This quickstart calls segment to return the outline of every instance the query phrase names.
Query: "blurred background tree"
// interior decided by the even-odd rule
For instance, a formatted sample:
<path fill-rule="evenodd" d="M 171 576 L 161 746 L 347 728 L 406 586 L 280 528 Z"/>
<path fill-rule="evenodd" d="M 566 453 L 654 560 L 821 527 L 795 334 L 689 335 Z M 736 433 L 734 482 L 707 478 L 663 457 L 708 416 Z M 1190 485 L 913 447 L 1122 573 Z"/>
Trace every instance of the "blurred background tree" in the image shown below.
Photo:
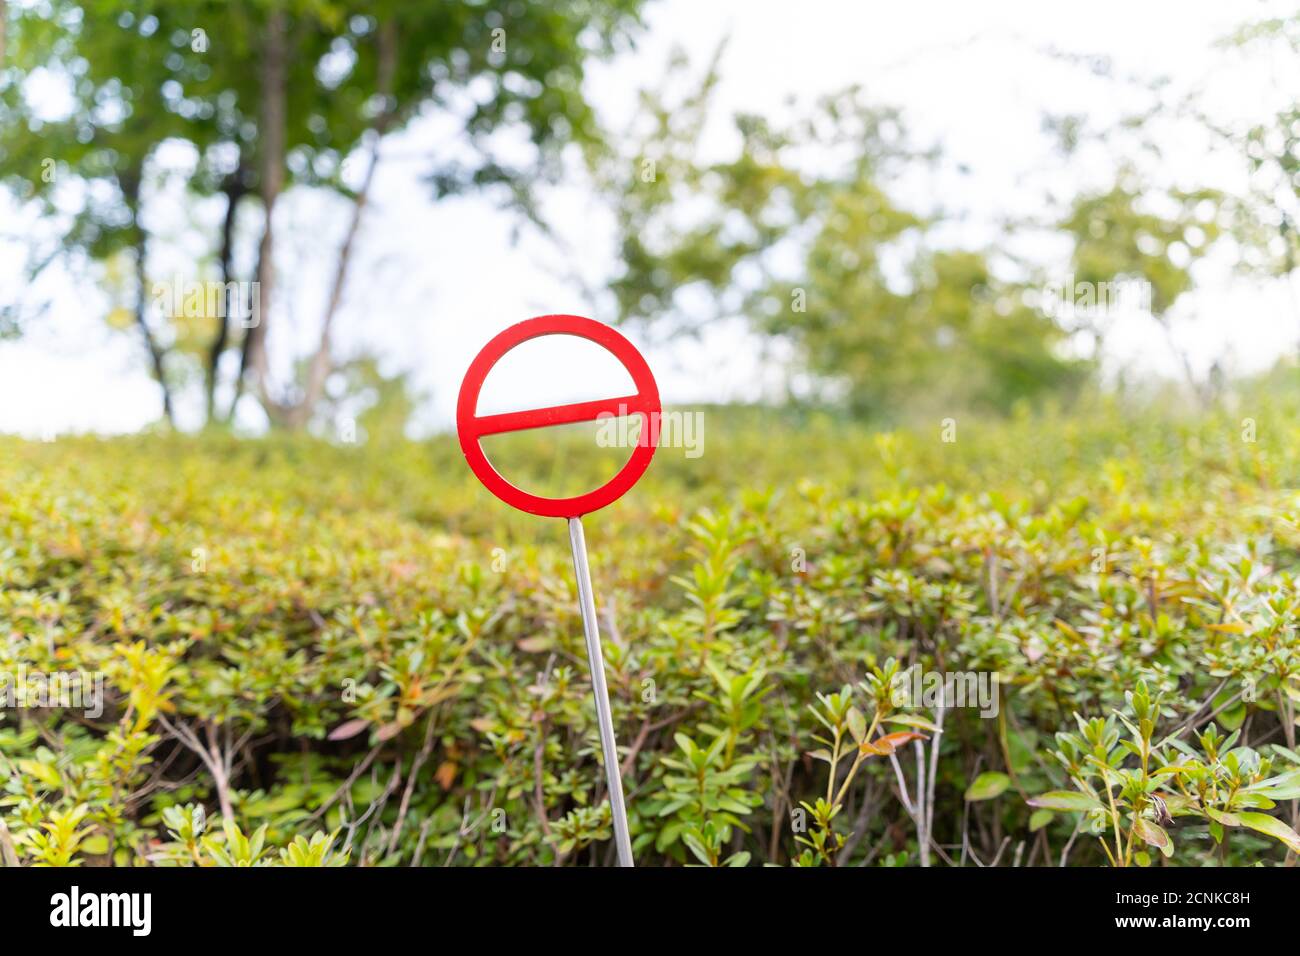
<path fill-rule="evenodd" d="M 1142 283 L 1149 292 L 1146 307 L 1164 331 L 1171 350 L 1177 355 L 1190 389 L 1201 393 L 1204 384 L 1198 381 L 1185 352 L 1180 349 L 1167 319 L 1172 305 L 1193 286 L 1193 268 L 1209 254 L 1222 234 L 1223 212 L 1229 198 L 1217 190 L 1163 190 L 1151 184 L 1138 183 L 1132 169 L 1124 169 L 1111 189 L 1081 194 L 1073 200 L 1065 217 L 1056 225 L 1071 239 L 1070 274 L 1072 281 L 1100 289 L 1128 282 Z M 1074 323 L 1074 331 L 1086 331 L 1099 341 L 1107 331 L 1085 314 L 1082 322 Z"/>
<path fill-rule="evenodd" d="M 718 162 L 699 158 L 700 133 L 709 119 L 717 74 L 717 57 L 697 86 L 682 92 L 666 88 L 645 94 L 646 112 L 654 121 L 621 136 L 622 152 L 597 164 L 596 181 L 617 212 L 622 268 L 608 286 L 621 321 L 649 324 L 686 316 L 681 330 L 690 332 L 721 319 L 743 315 L 753 329 L 792 346 L 791 382 L 804 382 L 806 398 L 839 402 L 855 414 L 888 419 L 904 406 L 916 414 L 959 409 L 1004 412 L 1016 402 L 1074 389 L 1087 377 L 1087 363 L 1058 354 L 1064 331 L 1028 302 L 1035 278 L 992 250 L 952 248 L 934 235 L 944 217 L 911 211 L 894 198 L 901 175 L 936 165 L 942 154 L 911 144 L 901 115 L 870 103 L 858 87 L 821 99 L 784 127 L 756 115 L 734 116 L 735 154 Z"/>
<path fill-rule="evenodd" d="M 1242 263 L 1255 273 L 1285 278 L 1291 291 L 1295 322 L 1300 328 L 1300 299 L 1295 282 L 1300 265 L 1300 105 L 1296 105 L 1294 87 L 1279 91 L 1291 104 L 1244 130 L 1219 127 L 1207 118 L 1202 118 L 1230 145 L 1244 143 L 1244 157 L 1249 173 L 1250 186 L 1233 218 L 1234 234 L 1242 243 Z M 1300 52 L 1300 11 L 1290 16 L 1272 18 L 1247 24 L 1226 41 L 1246 56 L 1275 55 L 1284 62 L 1295 63 Z"/>
<path fill-rule="evenodd" d="M 1065 198 L 1047 193 L 1048 220 L 1007 217 L 997 237 L 983 245 L 959 240 L 962 216 L 937 199 L 924 211 L 902 199 L 928 180 L 942 196 L 944 153 L 912 143 L 902 115 L 867 98 L 857 86 L 810 104 L 785 103 L 786 122 L 745 114 L 730 117 L 732 150 L 724 158 L 702 152 L 706 127 L 729 121 L 713 107 L 721 48 L 694 84 L 680 80 L 688 65 L 679 53 L 669 65 L 670 81 L 643 94 L 643 116 L 626 128 L 615 153 L 600 153 L 594 178 L 617 220 L 621 264 L 606 289 L 616 320 L 691 335 L 723 319 L 739 319 L 763 336 L 787 346 L 790 395 L 838 405 L 857 415 L 889 420 L 907 414 L 927 418 L 948 409 L 1005 412 L 1021 403 L 1070 398 L 1097 376 L 1118 303 L 1058 309 L 1048 290 L 1079 286 L 1091 295 L 1143 289 L 1142 301 L 1122 318 L 1148 317 L 1158 325 L 1188 390 L 1205 402 L 1214 398 L 1223 374 L 1217 361 L 1206 374 L 1195 369 L 1174 325 L 1205 261 L 1226 259 L 1264 276 L 1289 276 L 1296 270 L 1296 222 L 1300 220 L 1300 116 L 1292 107 L 1248 128 L 1222 129 L 1201 111 L 1197 96 L 1168 96 L 1162 77 L 1117 76 L 1105 57 L 1074 57 L 1076 64 L 1104 80 L 1142 91 L 1152 103 L 1105 124 L 1081 115 L 1044 116 L 1044 129 L 1056 135 L 1062 160 L 1079 168 L 1082 143 L 1100 144 L 1110 184 L 1082 186 Z M 1250 189 L 1240 193 L 1180 182 L 1165 173 L 1170 123 L 1249 171 Z M 1224 42 L 1230 47 L 1272 45 L 1292 56 L 1300 47 L 1299 15 L 1247 26 Z M 1025 255 L 1026 244 L 1048 251 Z"/>
<path fill-rule="evenodd" d="M 600 133 L 582 87 L 586 60 L 610 54 L 638 29 L 641 0 L 586 0 L 564 4 L 518 3 L 503 12 L 470 2 L 411 3 L 262 0 L 143 0 L 139 2 L 44 0 L 10 5 L 7 43 L 10 68 L 0 83 L 0 181 L 60 228 L 52 247 L 29 250 L 30 280 L 54 264 L 101 270 L 131 289 L 129 311 L 149 354 L 167 418 L 174 418 L 174 392 L 196 378 L 202 381 L 207 420 L 230 422 L 246 387 L 274 425 L 299 429 L 311 421 L 335 364 L 330 335 L 344 294 L 352 253 L 384 138 L 427 109 L 457 117 L 465 150 L 429 171 L 436 198 L 470 190 L 495 190 L 522 215 L 537 220 L 533 187 L 560 174 L 559 152 L 566 144 L 593 144 Z M 267 331 L 286 318 L 277 275 L 277 203 L 287 189 L 322 189 L 353 204 L 312 353 L 289 381 L 275 381 Z M 177 186 L 188 201 L 219 195 L 226 209 L 218 234 L 207 236 L 208 255 L 195 257 L 183 271 L 187 280 L 218 281 L 224 288 L 221 307 L 196 315 L 154 314 L 149 301 L 155 275 L 150 253 L 150 202 L 166 202 L 155 161 L 163 144 L 188 144 L 197 158 Z M 56 119 L 45 116 L 29 94 L 32 80 L 66 80 L 71 107 Z M 508 163 L 489 140 L 504 129 L 519 130 L 532 146 L 530 159 Z M 242 314 L 227 284 L 239 280 L 259 283 L 259 321 Z M 240 228 L 253 228 L 256 261 L 249 273 L 238 275 L 235 252 Z M 41 309 L 12 307 L 6 321 L 18 329 Z M 356 154 L 364 160 L 361 176 L 346 177 L 344 162 Z M 120 281 L 124 257 L 132 263 L 133 283 Z"/>
<path fill-rule="evenodd" d="M 1295 277 L 1300 216 L 1300 116 L 1292 105 L 1231 129 L 1215 126 L 1193 97 L 1171 100 L 1160 77 L 1114 77 L 1108 58 L 1060 54 L 1090 72 L 1148 96 L 1148 105 L 1107 124 L 1086 115 L 1046 116 L 1043 126 L 1060 140 L 1060 160 L 1078 173 L 1084 144 L 1103 144 L 1104 168 L 1071 178 L 1073 193 L 1048 197 L 1045 217 L 1006 220 L 983 234 L 968 227 L 953 191 L 955 161 L 936 147 L 915 142 L 903 115 L 852 87 L 832 95 L 724 117 L 715 102 L 724 45 L 699 73 L 678 53 L 615 136 L 601 127 L 584 87 L 590 64 L 626 46 L 641 31 L 644 0 L 591 0 L 487 6 L 462 0 L 428 5 L 397 2 L 25 0 L 8 4 L 0 73 L 0 181 L 53 228 L 29 241 L 27 274 L 33 281 L 47 270 L 80 270 L 110 296 L 109 323 L 138 335 L 162 392 L 164 415 L 174 419 L 179 395 L 212 423 L 231 423 L 238 407 L 261 409 L 272 426 L 296 429 L 336 419 L 356 395 L 373 390 L 378 365 L 348 364 L 333 346 L 372 185 L 390 139 L 422 116 L 451 119 L 455 148 L 431 159 L 426 182 L 434 199 L 482 191 L 545 232 L 544 187 L 589 185 L 614 225 L 614 270 L 586 288 L 610 319 L 670 334 L 701 334 L 720 321 L 737 322 L 779 357 L 787 400 L 818 403 L 878 421 L 967 410 L 1002 414 L 1020 404 L 1070 399 L 1100 379 L 1109 322 L 1088 311 L 1056 312 L 1044 291 L 1062 276 L 1093 289 L 1130 282 L 1150 291 L 1143 315 L 1159 324 L 1189 389 L 1208 401 L 1214 384 L 1191 361 L 1176 329 L 1204 263 L 1226 257 L 1265 277 Z M 297 322 L 295 271 L 287 252 L 303 244 L 283 211 L 285 194 L 313 190 L 343 207 L 343 228 L 307 347 L 284 333 Z M 1162 175 L 1168 122 L 1192 125 L 1245 170 L 1248 186 L 1239 195 Z M 193 309 L 157 308 L 149 293 L 180 258 L 182 277 L 217 284 L 222 297 Z M 1300 49 L 1300 14 L 1245 26 L 1224 43 L 1241 51 Z M 0 310 L 0 333 L 20 331 L 41 316 L 41 303 L 22 301 Z M 231 283 L 257 283 L 259 319 L 251 328 Z M 68 106 L 55 116 L 36 90 L 55 81 L 66 86 Z M 196 249 L 165 231 L 179 213 L 202 238 Z M 217 222 L 192 215 L 198 205 L 225 210 Z M 721 125 L 729 134 L 722 152 L 708 133 Z M 161 158 L 179 147 L 192 159 L 179 164 Z M 502 150 L 503 133 L 527 149 Z"/>

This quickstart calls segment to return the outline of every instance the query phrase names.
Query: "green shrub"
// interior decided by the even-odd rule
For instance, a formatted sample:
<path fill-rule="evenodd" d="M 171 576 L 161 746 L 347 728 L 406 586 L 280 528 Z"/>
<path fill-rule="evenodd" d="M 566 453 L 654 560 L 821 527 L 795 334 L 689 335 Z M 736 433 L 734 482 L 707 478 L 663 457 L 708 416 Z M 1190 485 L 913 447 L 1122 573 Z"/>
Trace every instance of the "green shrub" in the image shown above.
<path fill-rule="evenodd" d="M 1298 601 L 1300 426 L 1284 400 L 1252 399 L 1256 441 L 1243 440 L 1242 416 L 1122 415 L 1110 408 L 959 425 L 955 443 L 941 441 L 941 429 L 881 434 L 814 416 L 795 421 L 714 410 L 702 459 L 665 448 L 635 492 L 586 521 L 636 852 L 639 864 L 1283 864 L 1297 848 Z M 215 865 L 587 864 L 614 860 L 581 627 L 563 524 L 512 513 L 474 483 L 453 440 L 343 448 L 305 439 L 155 436 L 0 446 L 0 672 L 103 674 L 104 710 L 28 706 L 0 711 L 0 852 L 24 864 Z M 518 457 L 515 480 L 598 478 L 581 444 L 522 434 L 499 454 Z M 994 712 L 899 698 L 924 676 L 996 672 Z"/>

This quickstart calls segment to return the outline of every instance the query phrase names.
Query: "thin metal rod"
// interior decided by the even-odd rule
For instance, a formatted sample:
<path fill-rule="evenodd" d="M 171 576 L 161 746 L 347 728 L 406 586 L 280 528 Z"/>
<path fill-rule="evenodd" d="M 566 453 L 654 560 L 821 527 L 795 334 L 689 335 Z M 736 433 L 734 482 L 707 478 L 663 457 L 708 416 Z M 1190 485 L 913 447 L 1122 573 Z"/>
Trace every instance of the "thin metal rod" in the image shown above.
<path fill-rule="evenodd" d="M 610 704 L 603 663 L 603 659 L 583 528 L 579 517 L 568 518 L 568 523 L 586 644 L 611 807 L 613 826 L 620 867 L 632 867 L 633 863 L 628 824 Z"/>

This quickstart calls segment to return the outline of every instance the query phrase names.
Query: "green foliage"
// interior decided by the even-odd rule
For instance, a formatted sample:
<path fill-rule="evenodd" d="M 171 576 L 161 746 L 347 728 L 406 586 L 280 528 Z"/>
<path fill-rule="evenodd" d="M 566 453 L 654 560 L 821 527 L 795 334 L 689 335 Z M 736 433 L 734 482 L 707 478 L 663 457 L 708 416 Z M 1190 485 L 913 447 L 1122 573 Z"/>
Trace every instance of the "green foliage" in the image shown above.
<path fill-rule="evenodd" d="M 533 187 L 561 176 L 564 148 L 592 149 L 601 135 L 583 86 L 589 60 L 614 53 L 639 29 L 642 0 L 586 0 L 564 4 L 522 3 L 500 9 L 465 0 L 423 4 L 389 0 L 226 3 L 222 0 L 51 0 L 8 5 L 6 68 L 0 75 L 0 184 L 42 220 L 27 255 L 28 286 L 53 266 L 96 280 L 112 300 L 108 324 L 145 337 L 154 375 L 167 394 L 206 377 L 209 417 L 223 354 L 239 354 L 241 371 L 263 339 L 237 331 L 226 299 L 152 317 L 154 283 L 180 273 L 186 282 L 267 281 L 267 275 L 234 275 L 235 243 L 271 255 L 269 223 L 245 239 L 238 207 L 256 195 L 263 216 L 282 188 L 305 187 L 364 205 L 367 178 L 345 175 L 345 163 L 379 139 L 434 110 L 457 131 L 457 149 L 439 155 L 427 178 L 434 198 L 480 191 L 540 224 Z M 151 233 L 154 207 L 182 203 L 186 222 L 179 234 Z M 41 310 L 25 302 L 0 305 L 0 329 L 11 334 Z M 159 164 L 165 143 L 172 151 L 188 147 L 191 162 Z M 163 277 L 149 247 L 167 244 L 173 257 Z M 225 216 L 213 217 L 199 203 L 219 199 Z M 272 321 L 268 289 L 256 329 Z M 502 150 L 505 136 L 526 149 Z M 276 404 L 263 402 L 274 420 Z"/>
<path fill-rule="evenodd" d="M 636 855 L 643 865 L 1285 864 L 1295 846 L 1300 597 L 1300 431 L 1293 392 L 1270 387 L 1238 396 L 1253 422 L 1220 411 L 1192 419 L 1154 405 L 1132 416 L 1100 403 L 1077 419 L 1048 412 L 995 423 L 961 420 L 953 443 L 940 429 L 880 433 L 822 418 L 712 410 L 706 455 L 690 460 L 665 447 L 636 493 L 586 522 Z M 587 865 L 615 859 L 581 626 L 563 526 L 511 513 L 477 486 L 452 439 L 340 447 L 300 437 L 242 441 L 212 435 L 0 444 L 0 673 L 102 674 L 104 707 L 34 706 L 0 708 L 0 857 L 29 865 Z M 527 484 L 562 469 L 597 483 L 584 443 L 525 434 L 499 449 Z M 991 709 L 908 696 L 923 675 L 996 672 Z"/>
<path fill-rule="evenodd" d="M 613 50 L 637 24 L 639 1 L 623 0 L 558 5 L 526 4 L 505 13 L 462 2 L 423 6 L 396 2 L 287 4 L 271 0 L 231 8 L 213 0 L 158 3 L 56 0 L 43 4 L 17 4 L 11 10 L 7 65 L 17 69 L 0 102 L 0 127 L 5 130 L 0 176 L 23 197 L 40 196 L 52 203 L 56 182 L 41 176 L 41 159 L 52 156 L 65 173 L 115 186 L 129 172 L 136 188 L 148 156 L 169 137 L 192 143 L 201 159 L 187 187 L 210 196 L 233 171 L 230 157 L 247 166 L 260 144 L 262 75 L 254 68 L 270 17 L 278 10 L 291 17 L 293 53 L 288 62 L 286 148 L 294 158 L 286 172 L 292 182 L 348 191 L 340 176 L 342 161 L 372 126 L 380 74 L 379 25 L 393 22 L 400 36 L 390 96 L 401 124 L 431 100 L 448 109 L 455 92 L 477 84 L 484 88 L 461 118 L 476 161 L 449 162 L 432 173 L 443 194 L 495 183 L 523 189 L 522 173 L 479 151 L 484 135 L 516 123 L 546 155 L 571 142 L 590 143 L 598 133 L 581 89 L 586 57 Z M 24 95 L 24 80 L 43 69 L 69 78 L 72 108 L 67 116 L 43 117 Z M 132 224 L 112 203 L 93 203 L 78 212 L 74 234 L 86 236 L 92 256 L 103 256 L 117 227 Z"/>
<path fill-rule="evenodd" d="M 201 805 L 170 805 L 162 811 L 162 822 L 173 839 L 149 857 L 152 863 L 167 866 L 197 865 L 202 866 L 237 867 L 278 865 L 297 867 L 334 867 L 347 865 L 348 850 L 337 851 L 333 848 L 338 833 L 315 832 L 309 839 L 299 834 L 273 857 L 266 844 L 267 824 L 263 824 L 249 837 L 232 821 L 223 821 L 221 834 L 204 834 L 207 827 L 205 814 Z"/>
<path fill-rule="evenodd" d="M 1076 714 L 1079 734 L 1058 733 L 1055 755 L 1079 792 L 1050 792 L 1027 803 L 1046 810 L 1085 811 L 1087 824 L 1112 865 L 1150 865 L 1150 846 L 1166 857 L 1174 855 L 1174 842 L 1166 828 L 1175 826 L 1180 816 L 1205 820 L 1210 837 L 1226 851 L 1227 828 L 1244 827 L 1273 837 L 1293 852 L 1300 853 L 1300 835 L 1282 820 L 1256 811 L 1276 808 L 1276 800 L 1300 799 L 1300 766 L 1271 777 L 1273 760 L 1248 746 L 1236 746 L 1242 734 L 1238 729 L 1225 738 L 1212 721 L 1198 739 L 1199 749 L 1179 739 L 1178 731 L 1162 740 L 1154 740 L 1156 725 L 1162 714 L 1160 694 L 1152 698 L 1144 681 L 1127 696 L 1127 707 L 1110 718 L 1087 720 Z M 1291 764 L 1296 763 L 1294 750 L 1275 748 Z M 1116 726 L 1117 719 L 1129 734 L 1124 738 Z M 1295 687 L 1289 687 L 1293 699 L 1300 698 Z M 1113 832 L 1113 846 L 1106 842 Z"/>
<path fill-rule="evenodd" d="M 637 122 L 621 140 L 632 145 L 596 164 L 596 181 L 616 212 L 622 268 L 609 285 L 620 318 L 630 322 L 684 317 L 688 332 L 718 319 L 742 317 L 758 331 L 793 346 L 794 374 L 807 373 L 814 397 L 839 402 L 856 413 L 888 419 L 903 407 L 926 414 L 941 409 L 1009 410 L 1017 401 L 1073 391 L 1088 368 L 1059 354 L 1064 330 L 1029 302 L 1035 283 L 1022 269 L 1014 282 L 994 250 L 954 248 L 938 234 L 951 222 L 943 211 L 921 212 L 904 207 L 896 197 L 903 175 L 939 177 L 936 152 L 913 146 L 899 112 L 871 104 L 857 87 L 806 106 L 789 122 L 747 114 L 733 117 L 735 149 L 719 161 L 700 152 L 717 78 L 716 59 L 697 87 L 679 90 L 670 86 L 643 97 L 648 123 Z M 679 54 L 672 65 L 679 74 L 686 64 Z"/>
<path fill-rule="evenodd" d="M 1247 266 L 1272 275 L 1289 275 L 1300 265 L 1300 111 L 1292 97 L 1285 96 L 1279 101 L 1288 104 L 1271 115 L 1257 119 L 1243 134 L 1238 130 L 1216 130 L 1220 135 L 1235 141 L 1243 141 L 1245 166 L 1250 178 L 1250 186 L 1246 197 L 1248 209 L 1241 215 L 1237 231 L 1243 238 L 1242 258 Z M 1239 48 L 1243 59 L 1266 57 L 1293 58 L 1300 50 L 1300 11 L 1245 24 L 1228 41 Z"/>
<path fill-rule="evenodd" d="M 1119 289 L 1122 282 L 1141 283 L 1149 292 L 1147 305 L 1158 322 L 1167 323 L 1167 314 L 1177 299 L 1193 287 L 1193 267 L 1214 249 L 1232 216 L 1240 214 L 1231 198 L 1210 189 L 1158 191 L 1149 184 L 1140 184 L 1132 170 L 1125 170 L 1111 189 L 1077 196 L 1058 226 L 1072 240 L 1071 281 L 1100 295 Z M 1083 308 L 1084 316 L 1070 315 L 1064 323 L 1074 331 L 1090 334 L 1099 342 L 1108 330 L 1109 320 L 1098 321 Z"/>

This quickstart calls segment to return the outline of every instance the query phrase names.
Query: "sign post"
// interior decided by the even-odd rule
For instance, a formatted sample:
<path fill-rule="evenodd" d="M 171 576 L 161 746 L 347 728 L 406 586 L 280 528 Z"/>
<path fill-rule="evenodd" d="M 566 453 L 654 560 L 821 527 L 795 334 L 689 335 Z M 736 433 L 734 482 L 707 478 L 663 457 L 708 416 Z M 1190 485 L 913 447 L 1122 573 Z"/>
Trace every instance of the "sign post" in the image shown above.
<path fill-rule="evenodd" d="M 610 799 L 612 819 L 620 866 L 633 867 L 630 837 L 610 705 L 603 664 L 603 659 L 589 569 L 583 526 L 579 517 L 570 517 L 568 524 L 594 697 Z"/>
<path fill-rule="evenodd" d="M 473 360 L 460 389 L 457 410 L 457 430 L 461 449 L 472 471 L 491 493 L 513 507 L 540 516 L 565 518 L 568 526 L 616 844 L 620 866 L 633 867 L 631 844 L 583 527 L 580 518 L 611 503 L 631 488 L 648 467 L 657 445 L 657 422 L 661 409 L 657 385 L 644 358 L 626 338 L 612 328 L 586 318 L 570 315 L 548 315 L 527 320 L 508 328 L 491 340 Z M 486 435 L 589 421 L 608 415 L 640 414 L 644 420 L 639 442 L 622 469 L 605 484 L 589 493 L 567 498 L 548 498 L 530 494 L 509 483 L 489 462 L 479 442 Z M 524 342 L 545 335 L 573 335 L 599 344 L 617 357 L 630 374 L 637 390 L 634 395 L 480 417 L 477 413 L 478 398 L 486 376 L 503 355 Z"/>

